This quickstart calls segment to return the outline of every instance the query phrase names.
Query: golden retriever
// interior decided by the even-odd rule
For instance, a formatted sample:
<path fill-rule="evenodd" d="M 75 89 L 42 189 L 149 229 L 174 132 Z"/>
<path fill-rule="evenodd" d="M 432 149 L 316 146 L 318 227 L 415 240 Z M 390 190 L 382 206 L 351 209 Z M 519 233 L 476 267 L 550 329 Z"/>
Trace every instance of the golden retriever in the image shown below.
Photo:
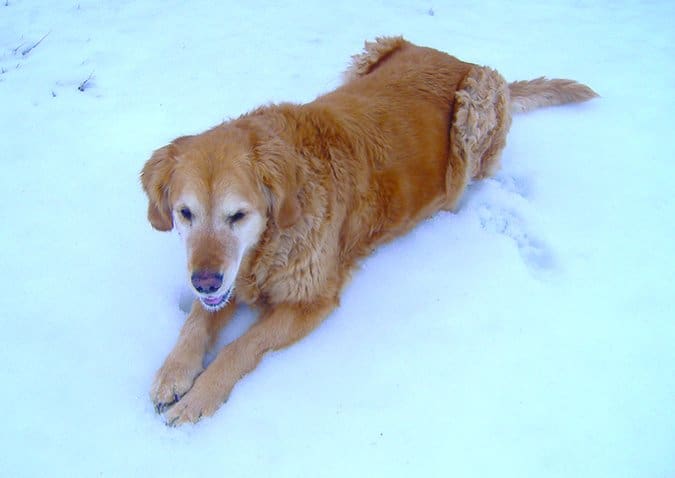
<path fill-rule="evenodd" d="M 176 227 L 187 248 L 188 278 L 197 297 L 176 344 L 157 374 L 150 394 L 158 412 L 165 413 L 166 423 L 176 425 L 212 415 L 227 398 L 237 381 L 256 366 L 266 352 L 293 344 L 313 330 L 338 304 L 340 292 L 358 261 L 382 243 L 403 234 L 440 209 L 453 210 L 469 181 L 493 174 L 504 146 L 513 111 L 523 111 L 542 106 L 584 101 L 597 96 L 589 87 L 570 80 L 539 79 L 508 84 L 495 70 L 465 62 L 437 50 L 416 46 L 397 36 L 367 42 L 363 53 L 355 56 L 341 87 L 307 104 L 282 104 L 263 107 L 197 135 L 181 137 L 154 152 L 140 175 L 149 200 L 148 217 L 153 227 L 164 232 Z M 204 355 L 235 310 L 235 303 L 246 303 L 260 310 L 260 318 L 245 334 L 222 349 L 205 370 Z"/>

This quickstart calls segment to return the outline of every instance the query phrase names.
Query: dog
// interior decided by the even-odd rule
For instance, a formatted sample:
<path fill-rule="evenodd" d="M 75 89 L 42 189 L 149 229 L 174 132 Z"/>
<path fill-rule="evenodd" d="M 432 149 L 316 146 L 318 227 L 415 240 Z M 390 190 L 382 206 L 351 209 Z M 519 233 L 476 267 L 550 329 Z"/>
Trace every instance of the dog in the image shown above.
<path fill-rule="evenodd" d="M 400 37 L 382 37 L 366 43 L 363 53 L 355 55 L 340 87 L 304 105 L 285 103 L 262 107 L 196 135 L 181 137 L 154 152 L 141 171 L 141 182 L 149 201 L 148 220 L 159 231 L 177 230 L 187 248 L 188 280 L 197 295 L 177 342 L 157 374 L 150 395 L 158 413 L 164 413 L 168 425 L 179 425 L 212 415 L 227 399 L 238 379 L 254 369 L 266 352 L 286 347 L 310 333 L 338 304 L 340 292 L 355 266 L 377 246 L 403 234 L 439 210 L 454 210 L 468 183 L 494 174 L 511 122 L 511 113 L 552 105 L 586 101 L 598 95 L 587 86 L 571 80 L 541 78 L 509 83 L 494 69 L 465 62 L 435 49 L 417 46 Z M 222 349 L 206 369 L 203 358 L 240 302 L 260 310 L 259 320 L 243 335 Z"/>

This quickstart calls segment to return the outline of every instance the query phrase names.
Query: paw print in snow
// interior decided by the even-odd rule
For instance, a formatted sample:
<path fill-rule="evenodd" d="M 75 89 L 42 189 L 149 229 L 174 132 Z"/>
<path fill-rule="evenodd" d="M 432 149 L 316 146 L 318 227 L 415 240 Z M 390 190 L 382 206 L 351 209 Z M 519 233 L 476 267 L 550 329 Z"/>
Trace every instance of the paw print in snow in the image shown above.
<path fill-rule="evenodd" d="M 538 238 L 529 231 L 526 223 L 515 211 L 502 208 L 494 209 L 493 205 L 483 204 L 478 209 L 478 214 L 481 225 L 484 229 L 488 231 L 505 235 L 514 241 L 522 258 L 527 266 L 534 271 L 545 271 L 554 268 L 554 259 L 553 254 L 546 242 Z"/>

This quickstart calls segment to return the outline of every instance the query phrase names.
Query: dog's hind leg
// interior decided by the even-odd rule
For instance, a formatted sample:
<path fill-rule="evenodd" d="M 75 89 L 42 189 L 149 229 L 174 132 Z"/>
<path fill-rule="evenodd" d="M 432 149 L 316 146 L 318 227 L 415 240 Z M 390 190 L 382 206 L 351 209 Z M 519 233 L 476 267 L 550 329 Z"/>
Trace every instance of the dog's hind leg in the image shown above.
<path fill-rule="evenodd" d="M 469 181 L 484 178 L 492 175 L 498 167 L 500 155 L 506 143 L 506 137 L 511 123 L 509 89 L 508 84 L 500 74 L 491 68 L 474 66 L 460 84 L 455 94 L 454 112 L 450 132 L 450 146 L 449 163 L 446 175 L 446 203 L 443 209 L 454 210 L 457 206 L 460 198 Z"/>

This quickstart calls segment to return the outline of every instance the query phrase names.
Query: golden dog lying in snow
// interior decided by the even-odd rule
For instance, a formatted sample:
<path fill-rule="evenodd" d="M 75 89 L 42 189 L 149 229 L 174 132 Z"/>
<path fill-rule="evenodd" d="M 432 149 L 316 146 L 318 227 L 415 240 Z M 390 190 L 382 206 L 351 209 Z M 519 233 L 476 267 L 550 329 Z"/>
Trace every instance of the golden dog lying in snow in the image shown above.
<path fill-rule="evenodd" d="M 263 107 L 198 135 L 182 137 L 155 152 L 142 170 L 142 182 L 149 199 L 148 219 L 156 229 L 165 231 L 176 227 L 187 247 L 189 278 L 197 297 L 175 347 L 158 373 L 150 395 L 158 411 L 165 412 L 168 424 L 194 422 L 213 413 L 226 400 L 237 381 L 256 366 L 266 352 L 292 344 L 312 331 L 338 304 L 340 292 L 357 262 L 380 244 L 408 232 L 416 223 L 442 209 L 453 210 L 470 180 L 489 176 L 496 169 L 511 121 L 510 111 L 523 111 L 542 106 L 584 101 L 597 95 L 589 88 L 570 80 L 538 80 L 508 83 L 494 70 L 461 61 L 443 52 L 414 45 L 397 36 L 367 43 L 363 53 L 355 56 L 342 86 L 306 105 L 284 104 Z M 235 309 L 235 302 L 247 303 L 260 310 L 260 320 L 243 335 L 223 349 L 204 371 L 203 357 Z"/>

